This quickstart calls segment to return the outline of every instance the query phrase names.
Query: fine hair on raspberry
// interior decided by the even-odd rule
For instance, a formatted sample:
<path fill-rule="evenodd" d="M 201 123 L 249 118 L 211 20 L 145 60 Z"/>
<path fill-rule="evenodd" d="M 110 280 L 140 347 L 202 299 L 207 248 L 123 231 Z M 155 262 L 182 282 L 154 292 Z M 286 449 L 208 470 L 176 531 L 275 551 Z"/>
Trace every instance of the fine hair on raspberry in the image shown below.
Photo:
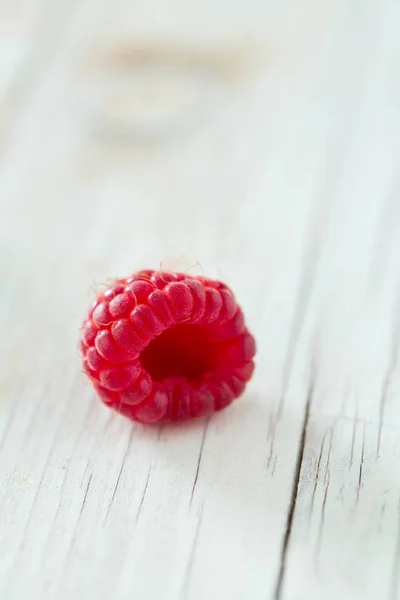
<path fill-rule="evenodd" d="M 245 324 L 243 313 L 232 292 L 224 283 L 203 277 L 164 271 L 142 270 L 125 279 L 118 279 L 98 297 L 91 307 L 81 329 L 80 345 L 84 369 L 102 401 L 107 405 L 133 420 L 145 423 L 158 423 L 187 420 L 208 415 L 225 407 L 242 394 L 254 370 L 255 341 Z"/>

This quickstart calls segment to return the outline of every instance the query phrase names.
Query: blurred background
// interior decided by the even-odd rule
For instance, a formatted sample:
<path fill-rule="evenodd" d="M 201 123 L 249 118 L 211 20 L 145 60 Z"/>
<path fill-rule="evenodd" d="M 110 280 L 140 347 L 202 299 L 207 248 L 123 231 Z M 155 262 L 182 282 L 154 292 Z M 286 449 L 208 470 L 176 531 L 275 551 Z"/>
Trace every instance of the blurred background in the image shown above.
<path fill-rule="evenodd" d="M 400 79 L 399 4 L 393 0 L 302 0 L 219 0 L 196 2 L 149 0 L 0 0 L 0 445 L 0 586 L 7 599 L 34 597 L 115 597 L 272 599 L 399 598 L 397 529 L 399 428 L 400 205 L 399 201 Z M 111 278 L 162 265 L 225 280 L 236 292 L 258 344 L 257 372 L 245 398 L 209 424 L 179 431 L 136 432 L 122 419 L 112 420 L 80 375 L 77 348 L 78 329 L 90 300 Z M 193 476 L 198 490 L 192 499 Z"/>

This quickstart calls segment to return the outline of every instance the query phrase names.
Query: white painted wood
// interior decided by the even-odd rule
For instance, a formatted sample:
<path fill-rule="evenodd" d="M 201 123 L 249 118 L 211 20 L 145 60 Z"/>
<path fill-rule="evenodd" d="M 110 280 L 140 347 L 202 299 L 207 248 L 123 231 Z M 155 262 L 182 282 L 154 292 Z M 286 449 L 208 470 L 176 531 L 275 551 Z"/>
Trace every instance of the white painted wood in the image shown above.
<path fill-rule="evenodd" d="M 0 44 L 11 51 L 0 67 L 0 91 L 6 124 L 2 134 L 0 251 L 0 356 L 0 589 L 2 599 L 109 598 L 276 600 L 400 598 L 398 522 L 400 484 L 396 469 L 400 439 L 399 382 L 399 330 L 400 222 L 398 164 L 400 131 L 398 62 L 400 6 L 392 0 L 380 2 L 225 2 L 101 2 L 59 2 L 22 2 L 27 24 L 10 43 L 2 33 Z M 179 427 L 146 428 L 134 425 L 100 405 L 80 371 L 77 343 L 78 329 L 95 287 L 108 277 L 159 264 L 186 267 L 198 262 L 207 274 L 227 279 L 239 297 L 258 342 L 257 371 L 246 395 L 227 410 L 207 421 Z M 2 14 L 9 14 L 11 3 L 1 2 Z"/>

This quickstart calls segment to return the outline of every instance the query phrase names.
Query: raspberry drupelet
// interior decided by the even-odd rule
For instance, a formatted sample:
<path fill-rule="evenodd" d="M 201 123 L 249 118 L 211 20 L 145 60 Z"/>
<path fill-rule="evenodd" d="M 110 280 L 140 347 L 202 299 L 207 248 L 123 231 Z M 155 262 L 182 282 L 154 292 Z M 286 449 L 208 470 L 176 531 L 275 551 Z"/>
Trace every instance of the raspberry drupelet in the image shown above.
<path fill-rule="evenodd" d="M 94 302 L 82 326 L 80 344 L 84 368 L 103 402 L 129 418 L 144 423 L 183 421 L 208 415 L 227 406 L 242 393 L 254 370 L 255 340 L 246 328 L 243 313 L 230 289 L 223 283 L 206 278 L 177 273 L 143 270 L 126 279 L 119 279 Z"/>

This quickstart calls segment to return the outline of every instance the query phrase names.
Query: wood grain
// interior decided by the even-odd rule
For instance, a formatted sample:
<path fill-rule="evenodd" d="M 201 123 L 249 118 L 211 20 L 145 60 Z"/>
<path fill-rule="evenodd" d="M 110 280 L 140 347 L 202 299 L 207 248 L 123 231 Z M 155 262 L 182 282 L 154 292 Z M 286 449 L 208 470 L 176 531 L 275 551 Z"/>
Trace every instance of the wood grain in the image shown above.
<path fill-rule="evenodd" d="M 0 219 L 0 587 L 2 599 L 149 598 L 156 600 L 248 599 L 400 599 L 399 477 L 396 469 L 400 445 L 399 376 L 400 255 L 398 22 L 400 9 L 395 1 L 261 2 L 127 2 L 18 2 L 17 17 L 8 1 L 0 4 L 0 44 L 9 52 L 7 62 L 0 62 L 1 152 Z M 225 278 L 239 297 L 258 342 L 257 371 L 246 395 L 229 409 L 207 420 L 183 426 L 139 427 L 102 407 L 81 372 L 77 347 L 78 330 L 89 301 L 106 278 L 161 264 Z"/>

